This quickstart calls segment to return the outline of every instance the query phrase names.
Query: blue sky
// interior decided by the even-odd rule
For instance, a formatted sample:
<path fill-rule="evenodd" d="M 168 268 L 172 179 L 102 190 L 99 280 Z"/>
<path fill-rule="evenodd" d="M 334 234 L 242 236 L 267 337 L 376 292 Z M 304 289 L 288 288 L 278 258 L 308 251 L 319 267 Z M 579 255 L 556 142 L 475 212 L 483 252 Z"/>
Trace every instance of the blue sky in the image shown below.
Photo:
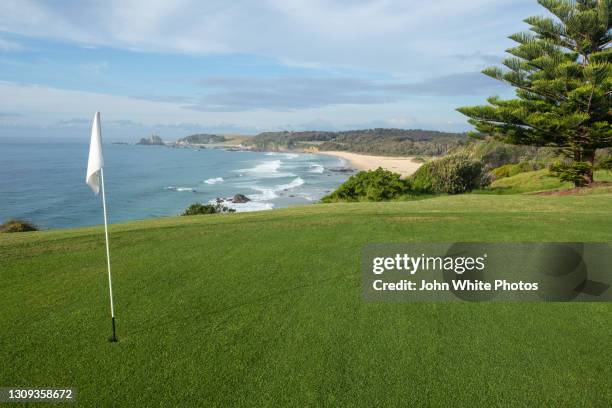
<path fill-rule="evenodd" d="M 512 43 L 506 36 L 526 28 L 523 18 L 543 12 L 534 0 L 441 0 L 434 2 L 390 0 L 377 1 L 321 0 L 198 1 L 194 0 L 50 1 L 2 0 L 0 10 L 0 136 L 23 136 L 75 137 L 84 133 L 95 110 L 101 110 L 105 132 L 113 139 L 133 140 L 154 131 L 169 139 L 193 132 L 252 133 L 267 130 L 334 130 L 373 127 L 421 128 L 458 131 L 470 129 L 464 118 L 453 110 L 458 106 L 480 103 L 489 95 L 511 96 L 512 90 L 480 74 L 482 68 L 499 62 Z"/>

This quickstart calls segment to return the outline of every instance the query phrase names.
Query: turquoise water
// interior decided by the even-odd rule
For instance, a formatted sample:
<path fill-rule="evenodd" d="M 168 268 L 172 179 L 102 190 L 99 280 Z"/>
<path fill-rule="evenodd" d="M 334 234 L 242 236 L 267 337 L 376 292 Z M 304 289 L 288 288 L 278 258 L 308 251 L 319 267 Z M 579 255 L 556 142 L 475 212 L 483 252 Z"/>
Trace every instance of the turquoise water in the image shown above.
<path fill-rule="evenodd" d="M 247 152 L 241 151 L 177 149 L 159 146 L 141 146 L 104 144 L 106 191 L 110 223 L 129 220 L 176 215 L 193 202 L 208 202 L 217 198 L 226 198 L 238 193 L 244 194 L 254 201 L 244 204 L 227 204 L 239 211 L 262 210 L 316 202 L 327 192 L 332 190 L 347 178 L 347 174 L 332 171 L 347 164 L 340 159 L 310 154 Z M 88 151 L 87 140 L 82 143 L 66 141 L 16 140 L 0 139 L 0 223 L 9 218 L 22 218 L 35 223 L 44 228 L 53 228 L 94 225 L 103 223 L 100 197 L 93 194 L 85 182 Z"/>

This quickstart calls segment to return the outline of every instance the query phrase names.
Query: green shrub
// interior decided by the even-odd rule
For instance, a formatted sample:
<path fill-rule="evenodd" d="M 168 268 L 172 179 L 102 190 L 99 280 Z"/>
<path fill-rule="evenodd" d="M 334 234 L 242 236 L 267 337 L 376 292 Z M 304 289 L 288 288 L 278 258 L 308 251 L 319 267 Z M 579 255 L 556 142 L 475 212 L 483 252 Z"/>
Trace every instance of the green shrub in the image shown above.
<path fill-rule="evenodd" d="M 412 187 L 415 191 L 426 193 L 441 193 L 456 194 L 470 191 L 490 184 L 490 179 L 485 172 L 483 163 L 479 161 L 469 159 L 467 155 L 463 154 L 455 154 L 431 161 L 426 163 L 418 169 L 411 179 Z"/>
<path fill-rule="evenodd" d="M 550 169 L 550 173 L 562 181 L 574 183 L 577 186 L 583 186 L 587 184 L 587 176 L 593 170 L 589 163 L 581 161 L 573 161 L 569 163 L 563 162 L 555 163 Z"/>
<path fill-rule="evenodd" d="M 183 216 L 198 215 L 212 214 L 221 213 L 232 213 L 236 210 L 223 205 L 221 203 L 211 204 L 194 203 L 189 206 L 181 215 Z"/>
<path fill-rule="evenodd" d="M 27 221 L 16 219 L 11 219 L 0 225 L 0 232 L 5 233 L 24 232 L 33 231 L 37 231 L 40 229 L 36 225 Z"/>
<path fill-rule="evenodd" d="M 322 198 L 322 202 L 349 201 L 382 201 L 394 199 L 410 191 L 410 185 L 409 181 L 401 179 L 399 174 L 384 169 L 380 168 L 373 171 L 362 171 L 352 176 L 332 193 Z"/>
<path fill-rule="evenodd" d="M 597 169 L 608 170 L 612 170 L 612 156 L 608 156 L 608 157 L 603 158 L 596 162 L 596 167 Z"/>
<path fill-rule="evenodd" d="M 516 165 L 514 164 L 508 164 L 495 168 L 490 172 L 491 174 L 496 180 L 509 177 L 516 174 L 515 169 Z"/>

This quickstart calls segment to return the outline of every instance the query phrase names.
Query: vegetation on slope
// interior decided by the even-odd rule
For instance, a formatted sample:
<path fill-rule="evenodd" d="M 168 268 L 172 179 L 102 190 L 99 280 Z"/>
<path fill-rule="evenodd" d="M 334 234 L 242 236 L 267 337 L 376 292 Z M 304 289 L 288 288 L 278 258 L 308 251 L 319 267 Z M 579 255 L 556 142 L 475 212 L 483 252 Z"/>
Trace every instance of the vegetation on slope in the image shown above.
<path fill-rule="evenodd" d="M 457 153 L 426 162 L 411 176 L 406 179 L 401 179 L 399 174 L 380 168 L 373 171 L 362 171 L 352 176 L 334 191 L 321 199 L 325 202 L 354 201 L 383 201 L 401 198 L 409 198 L 426 194 L 458 194 L 467 192 L 487 186 L 491 180 L 482 162 L 470 159 L 466 153 Z"/>
<path fill-rule="evenodd" d="M 322 198 L 322 202 L 355 201 L 388 201 L 407 194 L 410 194 L 412 190 L 410 180 L 401 179 L 399 174 L 380 168 L 373 171 L 362 171 L 352 176 L 334 191 L 328 195 Z"/>
<path fill-rule="evenodd" d="M 421 166 L 410 178 L 412 189 L 418 192 L 436 194 L 457 194 L 469 192 L 475 189 L 486 187 L 490 182 L 488 175 L 482 162 L 478 160 L 474 160 L 465 154 L 453 154 L 434 160 L 430 161 Z"/>
<path fill-rule="evenodd" d="M 363 171 L 352 176 L 334 191 L 323 198 L 322 202 L 363 201 L 378 201 L 421 198 L 437 194 L 458 194 L 476 191 L 483 193 L 514 194 L 555 189 L 570 189 L 573 185 L 572 180 L 560 179 L 553 174 L 555 156 L 553 150 L 531 149 L 494 142 L 482 143 L 471 143 L 452 154 L 425 162 L 412 176 L 404 180 L 400 179 L 400 175 L 380 168 L 374 171 Z M 612 171 L 606 169 L 607 159 L 602 159 L 602 169 L 594 172 L 594 178 L 599 182 L 612 182 Z M 507 163 L 495 168 L 489 167 L 501 163 Z"/>
<path fill-rule="evenodd" d="M 252 147 L 261 150 L 311 149 L 333 151 L 346 151 L 369 154 L 393 156 L 412 156 L 416 155 L 437 156 L 445 154 L 451 150 L 466 143 L 468 138 L 463 134 L 421 130 L 383 129 L 367 129 L 336 132 L 315 131 L 295 132 L 267 132 L 259 134 L 248 142 Z"/>
<path fill-rule="evenodd" d="M 220 143 L 225 142 L 229 139 L 221 135 L 201 133 L 202 134 L 195 134 L 191 135 L 181 138 L 176 141 L 177 144 L 203 144 Z"/>
<path fill-rule="evenodd" d="M 221 203 L 209 204 L 197 203 L 193 203 L 181 214 L 182 216 L 205 215 L 212 214 L 231 213 L 235 212 L 235 209 L 229 208 Z"/>
<path fill-rule="evenodd" d="M 574 183 L 561 181 L 560 179 L 550 174 L 547 169 L 540 170 L 527 172 L 522 172 L 512 176 L 496 180 L 491 184 L 490 188 L 482 192 L 490 192 L 498 194 L 515 194 L 553 190 L 571 189 Z M 595 173 L 595 179 L 603 183 L 612 182 L 612 171 L 604 170 L 597 170 Z"/>
<path fill-rule="evenodd" d="M 5 224 L 0 224 L 0 233 L 5 233 L 26 232 L 37 231 L 39 230 L 38 226 L 30 222 L 24 220 L 16 219 L 10 219 L 3 223 Z"/>

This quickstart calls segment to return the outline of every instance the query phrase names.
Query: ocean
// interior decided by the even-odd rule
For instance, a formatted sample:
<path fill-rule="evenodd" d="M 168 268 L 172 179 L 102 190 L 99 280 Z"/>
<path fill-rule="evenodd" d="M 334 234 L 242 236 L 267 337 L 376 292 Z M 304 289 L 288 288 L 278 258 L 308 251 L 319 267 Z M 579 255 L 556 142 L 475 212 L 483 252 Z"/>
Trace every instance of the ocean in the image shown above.
<path fill-rule="evenodd" d="M 335 171 L 346 166 L 343 159 L 313 154 L 237 151 L 214 149 L 171 148 L 162 146 L 143 146 L 112 144 L 104 144 L 105 177 L 109 222 L 114 223 L 131 220 L 177 215 L 194 202 L 210 202 L 219 198 L 228 198 L 239 193 L 248 196 L 252 201 L 244 204 L 227 203 L 239 212 L 261 210 L 313 203 L 345 181 L 349 174 Z M 10 139 L 0 138 L 0 223 L 10 218 L 18 218 L 30 221 L 45 229 L 94 225 L 103 223 L 100 197 L 94 195 L 85 182 L 89 142 Z"/>

